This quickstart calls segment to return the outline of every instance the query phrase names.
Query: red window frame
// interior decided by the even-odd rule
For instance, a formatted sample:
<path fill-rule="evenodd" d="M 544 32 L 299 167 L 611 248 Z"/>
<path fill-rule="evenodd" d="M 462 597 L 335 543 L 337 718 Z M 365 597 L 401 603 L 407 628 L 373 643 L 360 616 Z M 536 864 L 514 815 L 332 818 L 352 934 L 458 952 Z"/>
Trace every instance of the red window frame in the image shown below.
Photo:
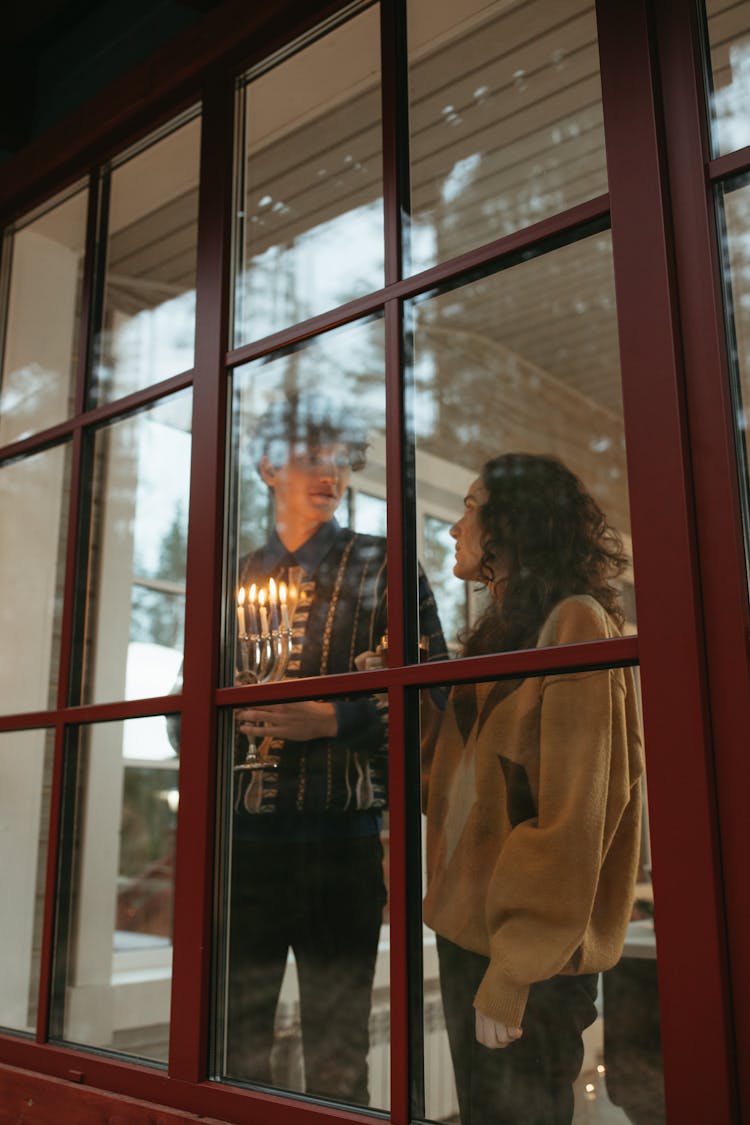
<path fill-rule="evenodd" d="M 385 317 L 390 668 L 385 671 L 332 676 L 313 682 L 316 697 L 387 686 L 391 701 L 391 990 L 392 1122 L 407 1125 L 409 1114 L 409 1022 L 407 978 L 406 777 L 407 692 L 429 683 L 627 663 L 641 665 L 659 938 L 659 982 L 668 1118 L 675 1121 L 740 1120 L 734 1045 L 750 1047 L 750 896 L 742 877 L 742 783 L 748 773 L 737 714 L 748 715 L 747 600 L 712 204 L 713 184 L 750 166 L 750 150 L 708 160 L 697 19 L 691 0 L 665 0 L 652 10 L 649 0 L 597 0 L 609 193 L 411 277 L 401 275 L 401 212 L 409 197 L 405 171 L 407 98 L 403 0 L 381 2 L 385 243 L 385 285 L 376 292 L 244 347 L 227 350 L 235 74 L 347 5 L 288 0 L 261 17 L 246 17 L 244 3 L 229 3 L 114 88 L 77 134 L 66 126 L 13 162 L 0 194 L 2 224 L 90 169 L 91 180 L 83 306 L 88 319 L 93 295 L 96 166 L 198 99 L 203 113 L 199 216 L 195 366 L 192 370 L 107 405 L 85 410 L 86 350 L 77 370 L 76 413 L 71 419 L 0 451 L 3 460 L 70 438 L 73 459 L 59 688 L 56 710 L 0 717 L 0 730 L 55 728 L 55 756 L 37 1041 L 0 1034 L 2 1062 L 195 1113 L 267 1123 L 372 1120 L 359 1113 L 220 1085 L 208 1079 L 217 710 L 252 698 L 270 701 L 300 695 L 300 681 L 249 688 L 218 688 L 227 372 L 240 364 L 375 311 Z M 415 649 L 412 624 L 400 613 L 409 584 L 409 529 L 401 517 L 405 500 L 402 337 L 403 302 L 441 283 L 611 216 L 639 625 L 638 637 L 426 665 L 406 662 Z M 79 723 L 159 714 L 178 706 L 184 715 L 180 813 L 177 840 L 171 1030 L 168 1072 L 47 1042 L 65 731 Z M 84 434 L 90 428 L 189 385 L 193 390 L 192 465 L 183 695 L 128 702 L 70 706 L 68 698 Z"/>

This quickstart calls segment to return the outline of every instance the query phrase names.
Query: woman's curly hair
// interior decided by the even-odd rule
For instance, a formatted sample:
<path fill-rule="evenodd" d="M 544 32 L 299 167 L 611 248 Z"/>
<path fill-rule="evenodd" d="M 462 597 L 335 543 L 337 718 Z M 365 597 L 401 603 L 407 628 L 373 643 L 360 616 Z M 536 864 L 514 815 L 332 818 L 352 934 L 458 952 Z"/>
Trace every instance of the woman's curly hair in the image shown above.
<path fill-rule="evenodd" d="M 465 655 L 511 650 L 534 646 L 542 625 L 556 603 L 568 596 L 586 594 L 595 598 L 620 627 L 624 620 L 617 593 L 611 582 L 629 565 L 620 536 L 607 522 L 605 515 L 577 477 L 554 457 L 510 452 L 486 462 L 481 471 L 481 479 L 487 492 L 487 501 L 479 507 L 482 549 L 481 578 L 491 587 L 494 561 L 501 558 L 509 567 L 501 598 L 494 600 L 473 628 L 463 638 Z"/>

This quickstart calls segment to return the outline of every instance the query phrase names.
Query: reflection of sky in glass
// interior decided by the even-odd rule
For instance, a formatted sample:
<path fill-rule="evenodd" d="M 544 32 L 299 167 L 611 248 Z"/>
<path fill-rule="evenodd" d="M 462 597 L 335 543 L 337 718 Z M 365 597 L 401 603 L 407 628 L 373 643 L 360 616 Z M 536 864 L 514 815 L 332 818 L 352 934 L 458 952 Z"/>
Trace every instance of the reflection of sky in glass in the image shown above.
<path fill-rule="evenodd" d="M 730 79 L 726 85 L 719 86 L 711 96 L 717 145 L 720 152 L 732 151 L 750 144 L 750 38 L 746 38 L 731 45 L 729 49 L 729 63 Z"/>
<path fill-rule="evenodd" d="M 163 539 L 179 514 L 186 535 L 189 500 L 189 490 L 191 439 L 190 433 L 156 417 L 144 415 L 139 419 L 138 433 L 137 474 L 135 505 L 134 548 L 137 570 L 141 575 L 154 574 L 158 569 Z M 184 562 L 182 570 L 169 577 L 176 581 L 184 581 Z M 189 396 L 186 404 L 189 411 Z"/>
<path fill-rule="evenodd" d="M 358 532 L 370 535 L 386 537 L 386 500 L 361 491 L 357 491 L 355 496 L 353 529 Z"/>
<path fill-rule="evenodd" d="M 185 593 L 165 594 L 137 585 L 137 579 L 155 576 L 184 589 L 186 559 L 182 549 L 187 542 L 191 445 L 190 424 L 191 395 L 184 392 L 136 418 L 133 523 L 134 583 L 128 608 L 131 614 L 125 694 L 126 699 L 168 694 L 173 688 L 182 657 L 182 608 Z M 143 731 L 142 751 L 125 752 L 127 756 L 154 758 L 172 755 L 162 718 L 147 721 L 138 729 Z M 172 636 L 174 645 L 151 643 L 161 634 Z M 180 628 L 170 627 L 170 616 L 173 611 Z M 126 723 L 126 742 L 129 729 Z"/>
<path fill-rule="evenodd" d="M 126 698 L 141 698 L 168 693 L 177 680 L 182 658 L 181 653 L 163 646 L 137 643 L 131 643 L 128 648 Z M 123 757 L 130 760 L 162 760 L 173 759 L 177 756 L 168 739 L 165 716 L 150 716 L 134 720 L 125 721 L 123 725 Z"/>
<path fill-rule="evenodd" d="M 235 340 L 237 344 L 259 338 L 342 304 L 383 284 L 383 244 L 382 205 L 380 200 L 339 215 L 305 231 L 290 244 L 276 245 L 253 257 L 249 266 L 238 278 Z"/>
<path fill-rule="evenodd" d="M 109 353 L 109 361 L 105 360 L 98 373 L 100 392 L 106 387 L 106 398 L 119 397 L 192 368 L 194 357 L 195 307 L 195 290 L 190 290 L 127 318 L 119 314 L 117 325 L 104 341 L 104 354 Z"/>
<path fill-rule="evenodd" d="M 466 627 L 466 614 L 467 592 L 466 584 L 453 575 L 454 555 L 454 543 L 449 533 L 451 524 L 435 517 L 426 516 L 424 522 L 424 564 L 436 601 L 445 639 L 450 650 L 455 648 L 460 631 Z"/>

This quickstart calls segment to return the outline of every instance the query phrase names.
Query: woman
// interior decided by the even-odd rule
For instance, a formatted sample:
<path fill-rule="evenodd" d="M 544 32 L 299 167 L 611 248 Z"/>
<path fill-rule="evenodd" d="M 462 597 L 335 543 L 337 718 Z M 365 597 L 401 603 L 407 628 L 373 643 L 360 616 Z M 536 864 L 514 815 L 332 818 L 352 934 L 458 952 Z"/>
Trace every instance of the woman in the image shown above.
<path fill-rule="evenodd" d="M 583 1060 L 582 1030 L 596 1018 L 597 974 L 619 960 L 630 912 L 640 844 L 642 753 L 633 670 L 606 669 L 454 687 L 436 738 L 425 749 L 428 887 L 423 916 L 437 934 L 442 993 L 463 1125 L 562 1125 L 573 1120 L 573 1084 Z M 556 459 L 509 453 L 487 462 L 466 496 L 464 514 L 451 530 L 456 546 L 455 576 L 487 586 L 491 604 L 463 641 L 465 656 L 617 637 L 623 620 L 612 581 L 627 564 L 620 540 L 580 481 Z"/>

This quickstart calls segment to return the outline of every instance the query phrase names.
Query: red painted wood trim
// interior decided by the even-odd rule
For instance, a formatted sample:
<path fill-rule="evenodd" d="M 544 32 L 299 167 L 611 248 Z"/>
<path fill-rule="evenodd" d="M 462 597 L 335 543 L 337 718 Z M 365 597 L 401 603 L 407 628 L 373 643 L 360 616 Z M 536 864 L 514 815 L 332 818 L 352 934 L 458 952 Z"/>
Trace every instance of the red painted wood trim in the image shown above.
<path fill-rule="evenodd" d="M 61 725 L 55 733 L 51 802 L 45 880 L 44 907 L 42 929 L 36 1032 L 36 1042 L 41 1043 L 46 1042 L 50 1013 L 54 931 L 57 905 L 56 896 L 61 810 L 61 799 L 64 763 L 65 731 Z"/>
<path fill-rule="evenodd" d="M 0 462 L 29 454 L 57 443 L 73 434 L 82 427 L 112 422 L 192 385 L 193 373 L 191 369 L 118 399 L 98 406 L 45 429 L 27 438 L 11 443 L 0 449 Z"/>
<path fill-rule="evenodd" d="M 236 706 L 250 702 L 272 702 L 294 698 L 321 698 L 344 694 L 375 691 L 398 686 L 416 687 L 486 680 L 511 676 L 552 674 L 636 664 L 638 660 L 638 639 L 634 636 L 472 657 L 376 670 L 282 681 L 275 683 L 218 689 L 215 694 L 217 706 Z"/>
<path fill-rule="evenodd" d="M 712 186 L 705 181 L 704 169 L 709 146 L 696 14 L 690 6 L 670 0 L 658 6 L 660 52 L 663 67 L 666 134 L 675 221 L 675 247 L 695 486 L 713 734 L 715 751 L 734 1014 L 738 1061 L 750 1058 L 750 886 L 747 879 L 747 813 L 743 798 L 750 786 L 750 758 L 747 752 L 747 727 L 750 720 L 750 670 L 748 666 L 747 630 L 750 620 L 734 434 L 735 420 L 730 388 L 722 297 L 722 283 Z M 750 1070 L 738 1064 L 743 1120 L 750 1120 Z M 750 161 L 750 148 L 731 156 Z"/>
<path fill-rule="evenodd" d="M 212 935 L 214 797 L 216 772 L 216 717 L 211 690 L 217 681 L 222 570 L 224 437 L 226 426 L 226 378 L 222 362 L 228 332 L 228 286 L 231 232 L 234 131 L 234 83 L 228 74 L 206 89 L 203 100 L 197 265 L 196 352 L 193 403 L 190 510 L 185 586 L 191 592 L 186 605 L 180 780 L 180 804 L 177 827 L 173 961 L 169 1065 L 170 1075 L 183 1082 L 197 1082 L 206 1077 L 210 1002 L 208 978 Z"/>
<path fill-rule="evenodd" d="M 53 726 L 57 723 L 74 724 L 105 722 L 152 716 L 181 710 L 181 697 L 170 695 L 141 699 L 87 704 L 78 706 L 62 707 L 57 711 L 24 713 L 0 717 L 0 731 L 28 729 Z"/>
<path fill-rule="evenodd" d="M 235 1089 L 207 1082 L 195 1086 L 171 1080 L 163 1073 L 55 1049 L 37 1048 L 36 1052 L 53 1056 L 56 1066 L 50 1074 L 24 1069 L 22 1062 L 0 1064 L 0 1124 L 7 1125 L 118 1125 L 180 1125 L 184 1122 L 200 1121 L 215 1125 L 289 1125 L 292 1120 L 300 1125 L 372 1125 L 374 1118 L 349 1109 L 315 1105 L 301 1099 L 275 1097 L 255 1091 Z"/>
<path fill-rule="evenodd" d="M 668 1119 L 672 1121 L 733 1121 L 735 1112 L 727 1006 L 724 922 L 721 895 L 702 628 L 682 381 L 662 147 L 652 65 L 652 42 L 648 0 L 597 0 L 614 255 L 639 625 L 639 637 L 654 873 L 660 1003 Z"/>
<path fill-rule="evenodd" d="M 709 179 L 714 182 L 747 172 L 750 168 L 750 146 L 746 147 L 708 161 L 704 154 L 704 159 L 707 169 Z"/>
<path fill-rule="evenodd" d="M 214 699 L 217 706 L 235 706 L 262 699 L 269 702 L 304 697 L 307 687 L 314 698 L 375 690 L 400 685 L 415 687 L 443 683 L 455 683 L 521 674 L 544 674 L 638 663 L 638 639 L 634 636 L 614 639 L 465 658 L 419 665 L 408 665 L 379 670 L 289 680 L 271 684 L 216 689 Z M 0 716 L 0 732 L 51 727 L 62 721 L 68 725 L 121 720 L 182 711 L 183 696 L 167 695 L 143 699 L 65 707 L 52 711 L 19 713 Z"/>
<path fill-rule="evenodd" d="M 407 913 L 405 840 L 407 816 L 404 759 L 405 725 L 403 687 L 389 691 L 389 823 L 390 931 L 391 935 L 390 960 L 391 1119 L 398 1125 L 408 1125 L 410 1118 L 409 1050 L 409 1017 L 407 979 Z M 400 301 L 389 301 L 385 311 L 387 558 L 388 590 L 388 660 L 400 665 L 406 662 L 409 631 L 404 618 L 406 612 L 416 621 L 416 584 L 408 591 L 404 575 L 414 571 L 416 558 L 408 566 L 404 518 L 404 433 L 402 371 L 402 326 Z"/>
<path fill-rule="evenodd" d="M 411 1120 L 410 1093 L 410 1049 L 409 1026 L 408 937 L 407 920 L 410 909 L 417 909 L 418 903 L 408 901 L 406 870 L 406 823 L 407 813 L 405 754 L 405 712 L 404 689 L 398 686 L 389 691 L 389 822 L 390 994 L 391 1121 L 396 1125 L 408 1125 Z"/>

